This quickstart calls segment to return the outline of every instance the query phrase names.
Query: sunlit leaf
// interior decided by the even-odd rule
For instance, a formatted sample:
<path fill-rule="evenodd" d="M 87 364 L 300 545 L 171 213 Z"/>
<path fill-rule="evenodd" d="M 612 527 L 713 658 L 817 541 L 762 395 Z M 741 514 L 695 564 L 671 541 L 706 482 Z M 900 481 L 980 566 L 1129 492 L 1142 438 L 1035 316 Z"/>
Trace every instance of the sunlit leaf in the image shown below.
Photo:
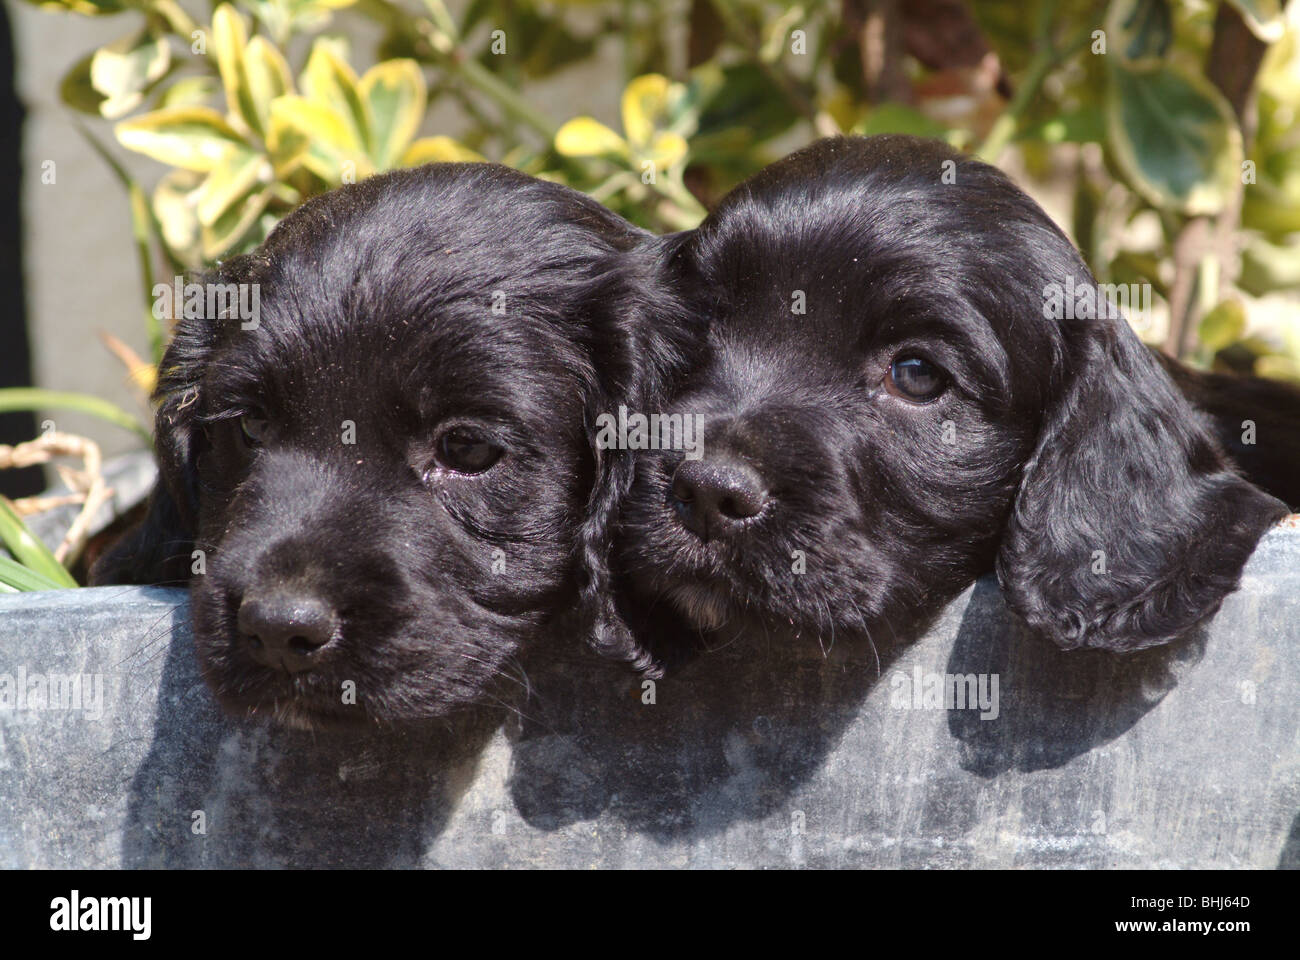
<path fill-rule="evenodd" d="M 318 38 L 299 81 L 302 91 L 307 98 L 332 110 L 351 132 L 351 139 L 361 151 L 369 153 L 371 148 L 368 112 L 368 107 L 358 88 L 359 82 L 355 71 L 337 52 L 331 43 Z"/>
<path fill-rule="evenodd" d="M 641 147 L 649 143 L 656 129 L 666 126 L 670 101 L 669 96 L 672 85 L 666 76 L 658 74 L 647 74 L 633 79 L 624 90 L 621 102 L 621 117 L 627 140 L 634 147 Z"/>
<path fill-rule="evenodd" d="M 197 192 L 202 182 L 200 175 L 188 170 L 172 170 L 160 180 L 152 195 L 152 205 L 155 217 L 161 229 L 163 241 L 176 256 L 189 265 L 194 266 L 201 254 L 201 229 L 197 214 L 198 197 Z"/>
<path fill-rule="evenodd" d="M 292 75 L 284 56 L 277 48 L 263 37 L 257 35 L 248 42 L 244 58 L 244 74 L 252 107 L 258 120 L 260 132 L 266 135 L 270 119 L 270 103 L 278 97 L 293 92 Z"/>
<path fill-rule="evenodd" d="M 219 81 L 209 76 L 192 76 L 179 79 L 169 85 L 163 92 L 158 102 L 158 108 L 197 106 L 204 106 L 210 103 L 212 99 L 221 86 Z"/>
<path fill-rule="evenodd" d="M 642 155 L 642 159 L 652 161 L 658 170 L 667 170 L 677 165 L 686 158 L 688 150 L 687 140 L 679 134 L 665 131 L 654 134 Z"/>
<path fill-rule="evenodd" d="M 450 137 L 444 135 L 418 139 L 411 145 L 401 159 L 401 166 L 410 167 L 435 162 L 486 162 L 484 157 Z"/>
<path fill-rule="evenodd" d="M 202 251 L 205 258 L 214 261 L 239 243 L 257 223 L 270 198 L 270 191 L 264 188 L 250 193 L 228 208 L 224 214 L 213 224 L 202 228 Z"/>
<path fill-rule="evenodd" d="M 273 100 L 270 112 L 266 142 L 276 177 L 282 180 L 290 176 L 299 165 L 307 153 L 311 140 L 310 136 L 292 118 L 297 116 L 297 109 L 286 107 L 277 107 Z"/>
<path fill-rule="evenodd" d="M 424 78 L 418 66 L 412 59 L 386 61 L 375 65 L 361 79 L 358 90 L 369 106 L 372 129 L 372 157 L 378 169 L 387 169 L 397 165 L 417 133 L 425 111 L 427 89 Z"/>
<path fill-rule="evenodd" d="M 207 173 L 221 162 L 231 147 L 245 147 L 245 140 L 214 110 L 202 107 L 164 108 L 121 122 L 114 127 L 116 138 L 124 147 L 144 154 L 166 165 Z"/>
<path fill-rule="evenodd" d="M 1246 186 L 1242 216 L 1242 221 L 1245 226 L 1272 234 L 1279 235 L 1300 231 L 1300 171 L 1291 173 L 1279 182 L 1267 179 Z"/>
<path fill-rule="evenodd" d="M 170 65 L 170 49 L 165 38 L 145 29 L 119 39 L 97 50 L 92 57 L 89 74 L 92 87 L 106 98 L 99 105 L 100 114 L 111 119 L 125 115 L 139 105 L 150 85 L 164 76 Z"/>
<path fill-rule="evenodd" d="M 562 155 L 570 157 L 587 157 L 611 154 L 627 155 L 627 142 L 610 128 L 590 117 L 575 117 L 562 125 L 555 137 L 555 148 Z"/>
<path fill-rule="evenodd" d="M 247 129 L 262 136 L 263 130 L 253 104 L 245 72 L 245 55 L 247 44 L 247 29 L 243 17 L 228 3 L 222 3 L 213 11 L 212 28 L 212 44 L 226 97 L 227 110 L 232 126 L 241 124 Z"/>
<path fill-rule="evenodd" d="M 233 149 L 224 162 L 216 167 L 207 177 L 198 192 L 196 211 L 199 223 L 205 227 L 211 227 L 223 218 L 232 206 L 240 202 L 255 186 L 269 182 L 272 178 L 271 164 L 259 151 Z"/>
<path fill-rule="evenodd" d="M 324 102 L 295 95 L 286 95 L 273 101 L 271 107 L 273 123 L 292 128 L 306 139 L 306 147 L 301 156 L 301 163 L 328 183 L 339 184 L 350 171 L 359 180 L 375 171 L 357 139 L 355 127 Z M 288 136 L 286 131 L 279 137 Z"/>

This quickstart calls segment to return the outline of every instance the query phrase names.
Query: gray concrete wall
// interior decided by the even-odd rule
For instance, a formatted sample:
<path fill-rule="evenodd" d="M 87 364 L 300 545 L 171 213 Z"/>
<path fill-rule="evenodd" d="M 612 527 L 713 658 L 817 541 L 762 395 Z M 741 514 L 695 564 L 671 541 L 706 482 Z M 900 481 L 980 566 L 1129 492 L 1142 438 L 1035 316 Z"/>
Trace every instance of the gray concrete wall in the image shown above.
<path fill-rule="evenodd" d="M 223 718 L 197 675 L 182 592 L 113 588 L 0 598 L 0 674 L 82 674 L 103 677 L 103 705 L 76 710 L 0 709 L 0 867 L 551 866 L 590 867 L 1275 867 L 1300 863 L 1300 528 L 1295 518 L 1266 537 L 1247 568 L 1244 584 L 1210 625 L 1176 645 L 1124 657 L 1094 652 L 1061 653 L 1024 632 L 1007 613 L 992 580 L 976 583 L 879 675 L 871 652 L 838 644 L 825 659 L 815 645 L 777 650 L 754 637 L 732 644 L 657 687 L 655 705 L 646 705 L 631 677 L 569 643 L 536 651 L 526 666 L 534 694 L 514 712 L 485 711 L 416 730 L 337 737 L 268 728 Z M 915 709 L 904 690 L 915 673 L 998 675 L 998 716 L 986 720 L 972 710 Z"/>

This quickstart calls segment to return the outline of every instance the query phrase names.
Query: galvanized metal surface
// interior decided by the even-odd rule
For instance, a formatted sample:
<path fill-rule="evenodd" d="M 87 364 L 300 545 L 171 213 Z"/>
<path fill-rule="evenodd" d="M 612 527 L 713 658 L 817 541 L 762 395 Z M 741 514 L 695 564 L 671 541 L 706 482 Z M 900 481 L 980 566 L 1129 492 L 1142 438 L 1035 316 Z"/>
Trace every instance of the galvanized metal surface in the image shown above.
<path fill-rule="evenodd" d="M 1005 609 L 993 582 L 982 580 L 950 606 L 924 636 L 880 670 L 867 649 L 774 649 L 757 637 L 734 643 L 655 686 L 653 705 L 630 676 L 561 641 L 534 653 L 527 666 L 533 695 L 515 713 L 483 711 L 419 729 L 336 736 L 269 728 L 222 717 L 198 676 L 180 591 L 112 588 L 0 598 L 0 695 L 56 685 L 59 696 L 74 699 L 63 679 L 82 676 L 79 708 L 0 702 L 0 867 L 546 866 L 551 867 L 1272 867 L 1300 865 L 1300 528 L 1271 531 L 1251 561 L 1243 585 L 1209 626 L 1175 646 L 1124 657 L 1091 652 L 1061 653 L 1024 632 Z M 945 709 L 925 700 L 945 676 L 997 677 L 996 709 Z"/>

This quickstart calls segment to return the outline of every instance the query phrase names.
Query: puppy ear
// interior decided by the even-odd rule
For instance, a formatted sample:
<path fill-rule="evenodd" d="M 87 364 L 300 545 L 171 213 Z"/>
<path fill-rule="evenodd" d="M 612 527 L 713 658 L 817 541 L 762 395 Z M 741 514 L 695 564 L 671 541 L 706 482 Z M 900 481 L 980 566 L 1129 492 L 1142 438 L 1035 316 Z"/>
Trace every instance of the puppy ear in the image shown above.
<path fill-rule="evenodd" d="M 115 542 L 92 566 L 89 578 L 92 585 L 129 584 L 157 584 L 184 585 L 189 578 L 198 507 L 198 481 L 196 465 L 194 412 L 198 397 L 197 379 L 205 349 L 206 329 L 183 320 L 162 361 L 159 385 L 154 397 L 156 403 L 154 447 L 159 476 L 150 495 L 144 519 Z"/>
<path fill-rule="evenodd" d="M 997 573 L 1010 605 L 1032 626 L 1066 649 L 1086 647 L 1128 651 L 1167 642 L 1216 612 L 1225 596 L 1238 586 L 1241 571 L 1263 533 L 1287 512 L 1284 505 L 1237 475 L 1180 392 L 1120 316 L 1101 320 L 1065 321 L 1065 355 L 1054 401 L 1048 406 L 1034 452 L 1027 463 L 998 556 Z"/>
<path fill-rule="evenodd" d="M 635 467 L 630 451 L 598 448 L 593 439 L 593 451 L 596 467 L 596 478 L 579 536 L 578 568 L 580 577 L 579 608 L 583 629 L 592 648 L 603 657 L 629 663 L 634 670 L 649 678 L 660 678 L 663 671 L 651 653 L 640 641 L 619 609 L 611 562 L 621 506 L 632 485 Z M 588 421 L 594 438 L 596 434 L 593 418 Z"/>
<path fill-rule="evenodd" d="M 634 628 L 622 610 L 623 592 L 613 570 L 621 511 L 637 474 L 634 451 L 600 448 L 597 424 L 601 414 L 612 415 L 622 404 L 633 410 L 660 409 L 669 384 L 680 376 L 699 337 L 693 316 L 664 280 L 667 262 L 686 233 L 664 237 L 643 237 L 604 277 L 605 288 L 587 299 L 607 306 L 590 345 L 599 372 L 600 386 L 592 391 L 584 415 L 596 476 L 579 536 L 580 612 L 590 646 L 604 657 L 630 663 L 643 677 L 660 678 L 665 671 L 639 624 Z"/>
<path fill-rule="evenodd" d="M 120 538 L 96 560 L 89 574 L 90 584 L 96 586 L 120 584 L 150 584 L 183 585 L 188 579 L 192 547 L 192 535 L 172 496 L 160 479 L 150 494 L 144 519 Z"/>

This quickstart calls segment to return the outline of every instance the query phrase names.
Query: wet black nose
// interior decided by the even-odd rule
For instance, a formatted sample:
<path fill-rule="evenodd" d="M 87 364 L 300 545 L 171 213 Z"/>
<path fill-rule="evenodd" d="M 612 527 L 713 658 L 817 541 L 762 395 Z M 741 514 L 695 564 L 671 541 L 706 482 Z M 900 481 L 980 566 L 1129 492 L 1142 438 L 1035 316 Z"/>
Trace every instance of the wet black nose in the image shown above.
<path fill-rule="evenodd" d="M 335 634 L 337 618 L 329 604 L 311 592 L 281 591 L 246 594 L 239 606 L 237 617 L 238 630 L 245 637 L 249 655 L 257 662 L 274 669 L 281 669 L 294 673 L 310 670 L 315 664 L 318 651 L 329 643 Z"/>
<path fill-rule="evenodd" d="M 767 499 L 762 479 L 756 471 L 741 462 L 727 459 L 709 461 L 699 460 L 684 460 L 674 473 L 671 489 L 673 504 L 683 524 L 704 539 L 726 536 L 739 529 L 743 521 L 756 516 L 762 511 Z"/>

